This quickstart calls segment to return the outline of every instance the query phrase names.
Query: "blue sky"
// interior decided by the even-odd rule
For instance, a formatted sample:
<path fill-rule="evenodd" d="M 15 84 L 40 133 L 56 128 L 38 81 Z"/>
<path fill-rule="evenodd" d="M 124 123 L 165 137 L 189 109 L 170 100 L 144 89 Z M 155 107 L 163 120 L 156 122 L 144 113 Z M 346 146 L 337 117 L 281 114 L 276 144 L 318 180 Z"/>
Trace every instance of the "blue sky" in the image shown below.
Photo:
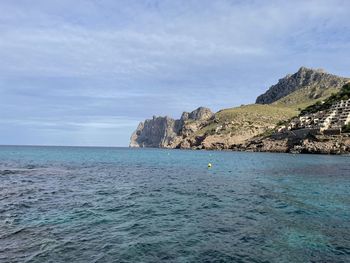
<path fill-rule="evenodd" d="M 183 111 L 190 111 L 200 106 L 206 106 L 215 111 L 252 102 L 271 85 L 286 74 L 296 72 L 300 66 L 323 68 L 332 73 L 350 77 L 350 1 L 291 1 L 173 0 L 156 1 L 150 0 L 49 0 L 0 0 L 0 144 L 78 145 L 127 146 L 132 132 L 139 122 L 154 115 L 166 115 L 178 118 Z"/>

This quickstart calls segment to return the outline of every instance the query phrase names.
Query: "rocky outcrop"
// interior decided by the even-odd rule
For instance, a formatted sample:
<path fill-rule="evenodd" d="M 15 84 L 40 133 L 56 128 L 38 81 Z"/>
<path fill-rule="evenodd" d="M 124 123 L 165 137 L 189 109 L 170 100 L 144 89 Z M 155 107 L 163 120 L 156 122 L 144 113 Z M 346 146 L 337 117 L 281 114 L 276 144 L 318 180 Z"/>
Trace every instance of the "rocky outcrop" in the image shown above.
<path fill-rule="evenodd" d="M 195 110 L 190 113 L 186 112 L 183 112 L 181 119 L 183 121 L 191 120 L 200 121 L 204 121 L 210 119 L 213 115 L 212 111 L 210 109 L 203 107 L 199 107 L 199 108 Z"/>
<path fill-rule="evenodd" d="M 130 147 L 164 147 L 170 143 L 177 135 L 177 134 L 180 129 L 181 125 L 179 120 L 175 120 L 171 118 L 167 117 L 155 117 L 154 115 L 153 119 L 146 120 L 138 125 L 136 131 L 132 134 L 131 138 Z"/>
<path fill-rule="evenodd" d="M 181 148 L 181 144 L 183 145 L 188 144 L 190 148 L 194 141 L 184 141 L 183 138 L 193 135 L 199 129 L 203 127 L 210 118 L 212 118 L 213 114 L 209 108 L 201 107 L 189 113 L 185 111 L 178 121 L 168 117 L 154 117 L 139 124 L 135 132 L 131 135 L 130 147 L 142 147 L 177 148 Z"/>
<path fill-rule="evenodd" d="M 312 90 L 312 88 L 319 89 L 326 89 L 330 87 L 337 89 L 340 89 L 349 79 L 326 73 L 323 69 L 311 69 L 302 67 L 295 73 L 287 76 L 279 80 L 278 83 L 270 87 L 265 93 L 261 95 L 256 99 L 256 103 L 261 104 L 269 104 L 274 102 L 298 90 L 306 88 Z M 312 96 L 317 98 L 318 94 L 313 92 Z"/>

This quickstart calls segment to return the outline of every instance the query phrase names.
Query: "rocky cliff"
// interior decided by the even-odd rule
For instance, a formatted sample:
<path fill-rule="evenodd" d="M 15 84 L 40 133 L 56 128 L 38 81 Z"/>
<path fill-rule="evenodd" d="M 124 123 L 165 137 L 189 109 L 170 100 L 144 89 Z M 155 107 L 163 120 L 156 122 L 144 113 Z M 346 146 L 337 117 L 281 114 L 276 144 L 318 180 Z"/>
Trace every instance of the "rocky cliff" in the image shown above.
<path fill-rule="evenodd" d="M 173 148 L 177 148 L 182 141 L 182 138 L 190 135 L 194 133 L 199 129 L 206 124 L 206 122 L 214 115 L 209 108 L 200 107 L 192 112 L 184 112 L 179 120 L 175 120 L 166 116 L 167 117 L 153 117 L 153 119 L 149 119 L 139 124 L 136 130 L 131 136 L 130 147 L 150 147 Z"/>
<path fill-rule="evenodd" d="M 316 99 L 322 97 L 324 90 L 328 89 L 331 87 L 334 89 L 340 89 L 349 79 L 340 77 L 327 73 L 321 69 L 310 69 L 305 67 L 301 67 L 297 72 L 291 75 L 288 75 L 278 81 L 278 83 L 270 87 L 265 93 L 261 95 L 256 99 L 256 103 L 261 104 L 269 104 L 275 102 L 280 99 L 285 97 L 294 92 L 298 90 L 305 89 L 310 91 L 308 95 L 310 99 L 314 98 Z"/>
<path fill-rule="evenodd" d="M 154 116 L 153 119 L 149 119 L 144 121 L 139 124 L 136 130 L 131 137 L 130 147 L 165 147 L 176 137 L 179 130 L 180 130 L 181 124 L 180 120 L 175 120 L 166 116 L 167 117 L 158 117 Z"/>

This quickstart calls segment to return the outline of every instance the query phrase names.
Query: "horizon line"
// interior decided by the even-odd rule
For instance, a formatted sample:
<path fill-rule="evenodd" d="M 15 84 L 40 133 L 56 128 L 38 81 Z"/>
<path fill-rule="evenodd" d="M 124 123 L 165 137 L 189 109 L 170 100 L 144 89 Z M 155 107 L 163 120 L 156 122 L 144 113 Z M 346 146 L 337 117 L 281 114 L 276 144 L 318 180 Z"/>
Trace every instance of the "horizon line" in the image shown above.
<path fill-rule="evenodd" d="M 0 144 L 0 147 L 7 147 L 11 146 L 16 147 L 71 147 L 90 148 L 131 148 L 133 147 L 125 146 L 107 146 L 89 145 L 54 145 L 36 144 Z"/>

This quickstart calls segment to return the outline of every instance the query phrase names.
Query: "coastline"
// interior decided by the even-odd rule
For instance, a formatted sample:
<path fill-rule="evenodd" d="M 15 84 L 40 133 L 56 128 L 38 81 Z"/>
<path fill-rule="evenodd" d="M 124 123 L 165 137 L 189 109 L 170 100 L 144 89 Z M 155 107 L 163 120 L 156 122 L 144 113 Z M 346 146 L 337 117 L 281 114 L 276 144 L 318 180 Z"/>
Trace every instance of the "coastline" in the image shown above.
<path fill-rule="evenodd" d="M 337 136 L 331 136 L 323 135 L 313 136 L 309 134 L 302 138 L 295 136 L 294 137 L 288 134 L 283 137 L 278 139 L 271 137 L 261 137 L 250 140 L 243 144 L 232 145 L 224 147 L 217 146 L 215 147 L 204 147 L 203 145 L 190 147 L 174 147 L 176 148 L 168 147 L 134 147 L 130 146 L 130 148 L 147 148 L 170 149 L 193 150 L 222 151 L 249 152 L 283 153 L 298 154 L 311 154 L 334 155 L 346 155 L 350 154 L 350 134 L 346 134 Z"/>

